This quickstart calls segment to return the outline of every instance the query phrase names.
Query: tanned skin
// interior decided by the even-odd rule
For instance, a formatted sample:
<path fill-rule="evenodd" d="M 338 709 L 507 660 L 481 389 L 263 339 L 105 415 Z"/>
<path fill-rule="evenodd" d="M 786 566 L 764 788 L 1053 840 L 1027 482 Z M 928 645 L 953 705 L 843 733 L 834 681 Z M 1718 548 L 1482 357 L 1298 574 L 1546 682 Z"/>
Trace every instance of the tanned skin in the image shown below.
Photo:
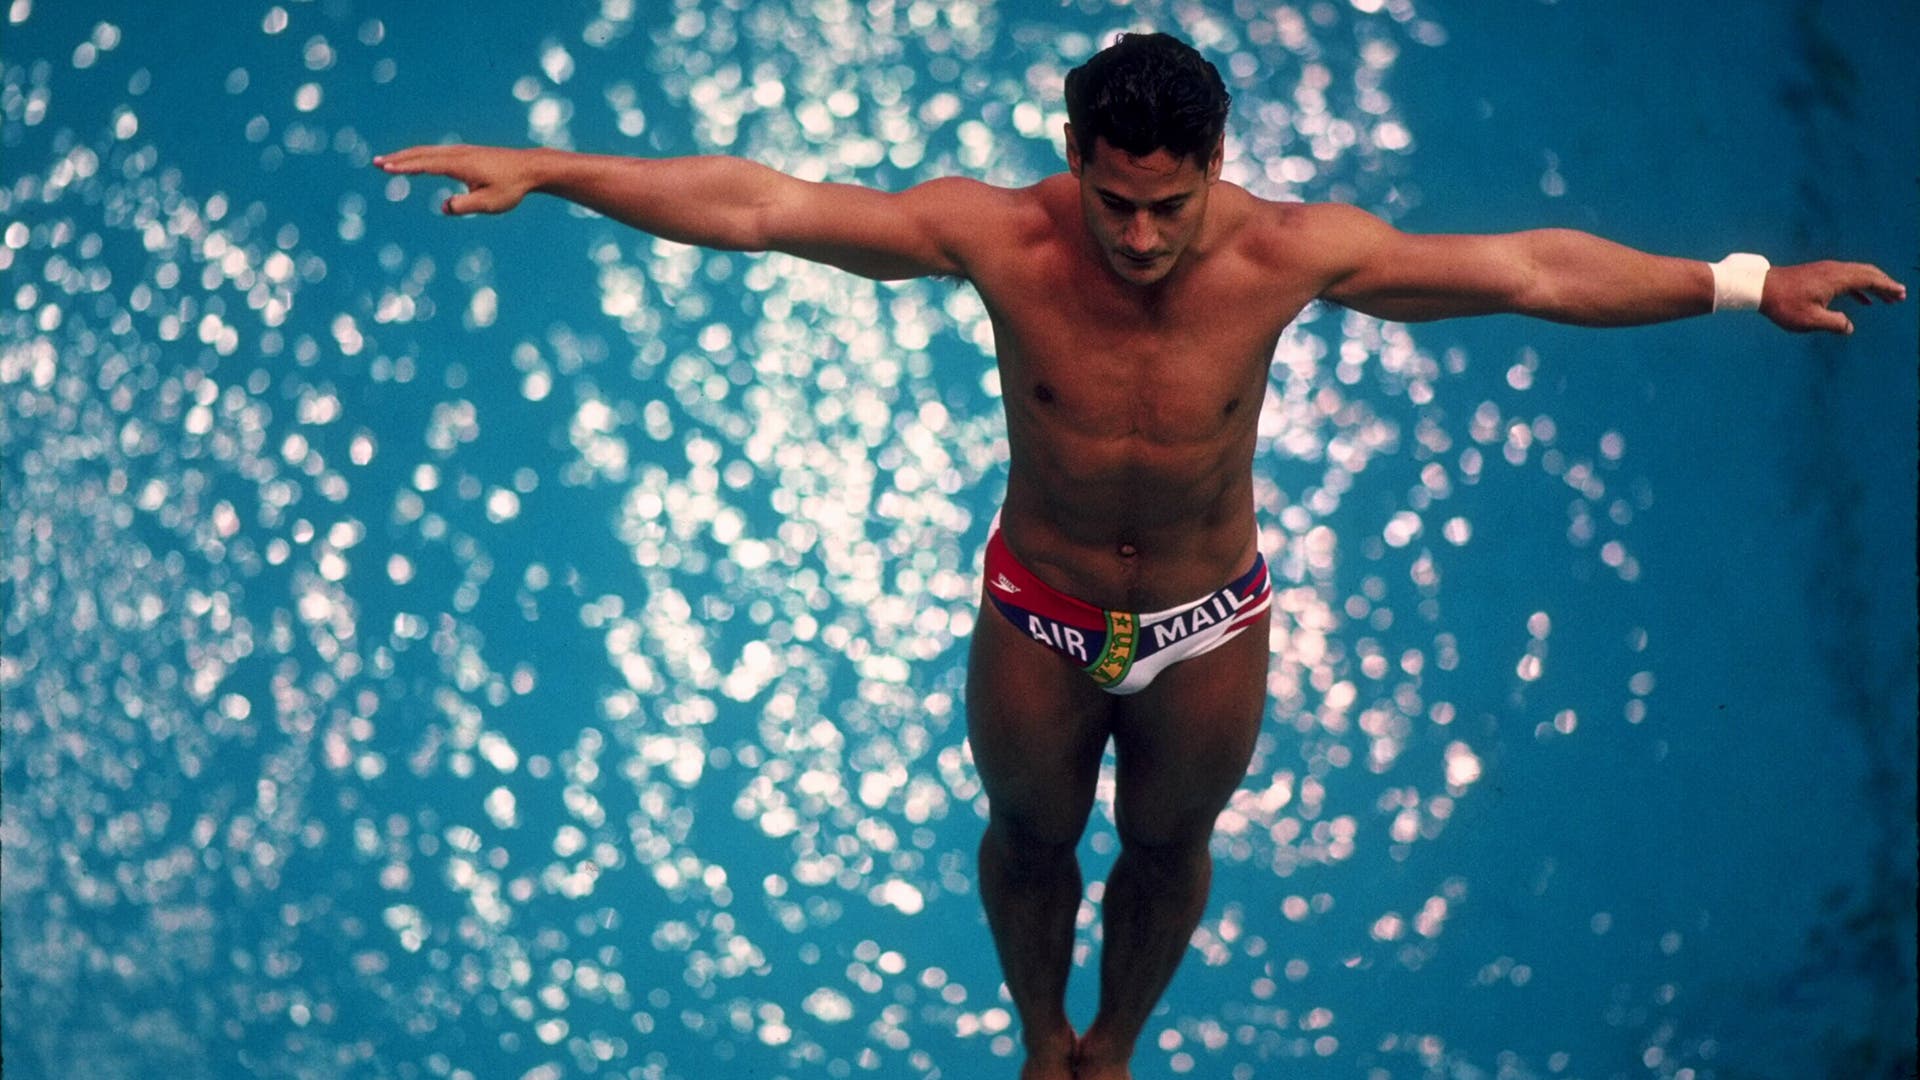
<path fill-rule="evenodd" d="M 1012 461 L 1000 526 L 1011 552 L 1047 585 L 1102 608 L 1155 612 L 1206 595 L 1245 571 L 1256 554 L 1252 464 L 1257 418 L 1279 334 L 1316 297 L 1385 319 L 1409 321 L 1502 312 L 1590 326 L 1643 324 L 1708 313 L 1714 290 L 1707 263 L 1645 254 L 1577 231 L 1545 230 L 1486 236 L 1411 236 L 1352 206 L 1267 202 L 1220 178 L 1220 147 L 1201 161 L 1160 150 L 1134 157 L 1098 139 L 1085 156 L 1067 131 L 1068 171 L 1019 190 L 943 178 L 897 193 L 797 180 L 745 160 L 717 157 L 646 160 L 469 146 L 420 146 L 374 159 L 388 173 L 446 175 L 469 188 L 444 203 L 448 214 L 504 213 L 533 191 L 562 197 L 654 235 L 716 249 L 785 252 L 881 280 L 936 275 L 964 278 L 977 290 L 992 318 Z M 1211 652 L 1173 665 L 1135 696 L 1109 696 L 1059 654 L 988 612 L 972 634 L 967 707 L 971 749 L 991 807 L 978 861 L 983 903 L 1026 1043 L 1022 1080 L 1124 1079 L 1137 1037 L 1183 956 L 1207 901 L 1213 822 L 1244 775 L 1266 707 L 1269 636 L 1260 625 Z M 1067 1019 L 1065 994 L 1082 882 L 1074 852 L 1092 809 L 1099 764 L 1110 740 L 1117 756 L 1116 812 L 1121 851 L 1106 885 L 1099 1012 L 1082 1034 Z M 1785 330 L 1851 333 L 1850 319 L 1828 306 L 1838 297 L 1900 301 L 1906 289 L 1870 264 L 1818 262 L 1770 270 L 1760 310 Z"/>

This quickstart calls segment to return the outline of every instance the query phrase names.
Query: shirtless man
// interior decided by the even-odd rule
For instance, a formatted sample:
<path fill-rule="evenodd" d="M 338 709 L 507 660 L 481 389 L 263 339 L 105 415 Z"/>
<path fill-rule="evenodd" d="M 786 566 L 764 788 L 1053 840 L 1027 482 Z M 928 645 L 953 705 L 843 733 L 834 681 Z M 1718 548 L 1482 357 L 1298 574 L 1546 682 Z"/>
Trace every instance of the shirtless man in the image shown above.
<path fill-rule="evenodd" d="M 1068 75 L 1067 172 L 1015 191 L 950 177 L 892 194 L 846 185 L 804 182 L 738 158 L 643 160 L 467 146 L 417 147 L 374 159 L 387 172 L 445 174 L 470 189 L 445 201 L 447 214 L 504 213 L 531 191 L 557 195 L 657 236 L 716 249 L 787 252 L 880 280 L 939 274 L 968 280 L 992 316 L 1011 455 L 1007 497 L 987 550 L 983 614 L 972 637 L 967 704 L 970 746 L 991 807 L 978 859 L 982 899 L 1028 1052 L 1022 1078 L 1125 1078 L 1136 1039 L 1184 954 L 1207 900 L 1213 823 L 1246 770 L 1265 711 L 1270 589 L 1255 537 L 1251 460 L 1270 361 L 1283 328 L 1316 297 L 1392 321 L 1507 312 L 1590 326 L 1641 324 L 1751 306 L 1788 330 L 1850 332 L 1850 320 L 1827 306 L 1840 295 L 1898 301 L 1906 289 L 1870 265 L 1824 262 L 1770 269 L 1754 255 L 1708 263 L 1649 255 L 1582 233 L 1558 229 L 1485 236 L 1410 236 L 1351 206 L 1271 203 L 1219 179 L 1228 96 L 1214 67 L 1171 36 L 1130 34 Z M 1077 1038 L 1063 1005 L 1082 883 L 1075 852 L 1093 804 L 1098 767 L 1109 739 L 1116 749 L 1119 855 L 1105 888 L 1099 1013 Z"/>

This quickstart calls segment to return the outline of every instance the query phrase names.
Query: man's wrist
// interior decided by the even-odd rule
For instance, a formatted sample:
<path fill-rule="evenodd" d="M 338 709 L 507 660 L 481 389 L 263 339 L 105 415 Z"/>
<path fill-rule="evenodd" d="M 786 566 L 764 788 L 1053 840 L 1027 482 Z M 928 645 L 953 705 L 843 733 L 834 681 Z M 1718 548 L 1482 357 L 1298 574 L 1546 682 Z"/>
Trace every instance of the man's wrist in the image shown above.
<path fill-rule="evenodd" d="M 1771 264 L 1762 256 L 1750 253 L 1733 253 L 1718 262 L 1709 264 L 1713 277 L 1714 290 L 1712 311 L 1739 310 L 1758 310 L 1764 290 L 1764 281 Z"/>
<path fill-rule="evenodd" d="M 525 174 L 529 192 L 535 192 L 553 194 L 555 188 L 566 179 L 566 168 L 568 164 L 565 154 L 548 147 L 524 148 L 526 168 Z"/>

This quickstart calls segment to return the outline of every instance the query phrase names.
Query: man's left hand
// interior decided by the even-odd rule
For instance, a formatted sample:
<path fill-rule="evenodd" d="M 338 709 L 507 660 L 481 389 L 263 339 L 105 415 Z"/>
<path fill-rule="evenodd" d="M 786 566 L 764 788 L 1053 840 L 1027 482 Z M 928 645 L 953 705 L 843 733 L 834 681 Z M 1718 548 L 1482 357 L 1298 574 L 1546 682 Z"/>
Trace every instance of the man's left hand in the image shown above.
<path fill-rule="evenodd" d="M 1794 332 L 1827 331 L 1850 335 L 1855 327 L 1847 315 L 1827 306 L 1844 293 L 1867 305 L 1875 296 L 1886 303 L 1904 300 L 1907 288 L 1870 264 L 1824 261 L 1788 266 L 1775 266 L 1767 271 L 1759 311 L 1782 328 Z"/>

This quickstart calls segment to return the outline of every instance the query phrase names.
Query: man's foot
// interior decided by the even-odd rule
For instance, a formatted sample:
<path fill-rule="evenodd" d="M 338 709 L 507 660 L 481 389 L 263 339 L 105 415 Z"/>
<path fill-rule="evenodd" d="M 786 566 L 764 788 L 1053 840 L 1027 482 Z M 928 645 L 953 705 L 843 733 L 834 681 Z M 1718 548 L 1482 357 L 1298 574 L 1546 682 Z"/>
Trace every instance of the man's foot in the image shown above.
<path fill-rule="evenodd" d="M 1027 1056 L 1019 1074 L 1019 1080 L 1075 1080 L 1073 1060 L 1078 1041 L 1071 1028 L 1063 1028 L 1059 1033 L 1028 1043 Z"/>
<path fill-rule="evenodd" d="M 1073 1077 L 1077 1080 L 1131 1080 L 1130 1067 L 1131 1047 L 1118 1048 L 1104 1042 L 1092 1031 L 1089 1036 L 1080 1038 L 1075 1045 L 1073 1056 Z"/>

